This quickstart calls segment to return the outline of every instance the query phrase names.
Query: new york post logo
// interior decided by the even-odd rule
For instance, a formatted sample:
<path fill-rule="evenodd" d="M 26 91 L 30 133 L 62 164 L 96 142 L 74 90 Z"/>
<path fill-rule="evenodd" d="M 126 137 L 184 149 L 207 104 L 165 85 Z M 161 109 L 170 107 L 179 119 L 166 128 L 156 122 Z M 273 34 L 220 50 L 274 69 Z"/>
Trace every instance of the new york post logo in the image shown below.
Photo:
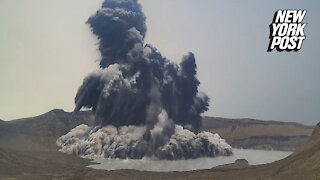
<path fill-rule="evenodd" d="M 301 48 L 303 40 L 306 38 L 304 33 L 304 29 L 306 25 L 306 23 L 302 23 L 303 20 L 306 13 L 306 10 L 279 10 L 275 12 L 272 25 L 271 23 L 270 26 L 270 35 L 269 37 L 270 41 L 267 52 L 271 52 L 275 47 L 277 51 L 284 51 L 282 50 L 290 51 L 294 50 L 295 51 L 299 51 Z"/>

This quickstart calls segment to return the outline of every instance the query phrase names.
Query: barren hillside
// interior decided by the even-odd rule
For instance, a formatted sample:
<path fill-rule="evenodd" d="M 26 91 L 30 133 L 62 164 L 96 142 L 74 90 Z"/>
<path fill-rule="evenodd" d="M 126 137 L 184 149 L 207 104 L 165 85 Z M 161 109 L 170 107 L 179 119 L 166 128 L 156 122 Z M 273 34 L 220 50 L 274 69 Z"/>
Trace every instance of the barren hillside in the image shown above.
<path fill-rule="evenodd" d="M 312 133 L 313 127 L 307 126 L 301 124 L 288 122 L 270 121 L 264 121 L 252 119 L 231 119 L 215 117 L 203 117 L 202 123 L 203 125 L 203 129 L 214 133 L 218 133 L 222 137 L 226 139 L 233 147 L 244 148 L 260 149 L 279 150 L 287 150 L 292 151 L 299 147 L 304 143 L 305 143 Z"/>
<path fill-rule="evenodd" d="M 171 172 L 167 173 L 149 172 L 145 172 L 130 170 L 121 170 L 113 171 L 95 170 L 85 167 L 90 164 L 89 160 L 84 159 L 58 152 L 55 146 L 55 139 L 61 135 L 67 132 L 76 125 L 84 123 L 92 123 L 92 116 L 90 112 L 83 112 L 77 115 L 59 110 L 53 110 L 43 115 L 32 118 L 28 118 L 9 122 L 0 121 L 0 179 L 98 179 L 198 179 L 222 179 L 226 180 L 241 179 L 249 180 L 254 179 L 281 179 L 285 180 L 320 179 L 320 122 L 315 128 L 310 139 L 292 155 L 282 160 L 267 165 L 251 166 L 236 166 L 228 165 L 227 168 L 216 168 L 209 170 L 202 170 L 186 172 Z"/>

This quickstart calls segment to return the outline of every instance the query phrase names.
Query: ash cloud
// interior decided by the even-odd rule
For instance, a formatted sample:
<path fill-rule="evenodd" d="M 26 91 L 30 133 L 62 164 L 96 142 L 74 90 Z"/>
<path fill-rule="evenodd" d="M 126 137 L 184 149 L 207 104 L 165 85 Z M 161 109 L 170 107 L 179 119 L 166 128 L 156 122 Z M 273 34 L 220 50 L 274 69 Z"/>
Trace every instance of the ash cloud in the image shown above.
<path fill-rule="evenodd" d="M 170 160 L 195 158 L 204 156 L 213 157 L 220 155 L 228 155 L 232 154 L 232 149 L 230 145 L 226 143 L 224 139 L 221 139 L 219 135 L 206 132 L 202 132 L 197 134 L 185 129 L 178 125 L 174 128 L 174 131 L 171 137 L 168 137 L 168 141 L 162 146 L 153 150 L 150 155 L 150 148 L 149 143 L 142 137 L 146 131 L 146 126 L 132 126 L 134 125 L 116 127 L 109 125 L 99 129 L 91 134 L 91 128 L 86 125 L 79 125 L 68 133 L 57 140 L 57 145 L 62 148 L 59 151 L 64 153 L 77 155 L 86 158 L 117 158 L 124 159 L 128 158 L 133 159 L 140 159 L 147 157 L 154 159 L 166 159 Z M 160 133 L 161 129 L 155 129 L 153 133 Z"/>
<path fill-rule="evenodd" d="M 198 132 L 201 125 L 201 118 L 200 114 L 208 110 L 208 105 L 209 99 L 206 94 L 198 91 L 198 87 L 200 83 L 196 76 L 197 72 L 197 67 L 194 54 L 190 53 L 183 57 L 179 65 L 175 64 L 164 57 L 161 54 L 156 48 L 149 44 L 145 44 L 144 39 L 147 30 L 145 22 L 146 18 L 139 3 L 135 0 L 106 0 L 95 14 L 87 20 L 93 32 L 99 39 L 99 48 L 101 55 L 100 68 L 85 78 L 76 95 L 75 100 L 76 106 L 74 112 L 78 112 L 82 108 L 91 108 L 95 114 L 95 128 L 91 129 L 85 137 L 89 138 L 95 133 L 100 132 L 105 126 L 118 128 L 123 127 L 144 127 L 143 135 L 139 138 L 139 142 L 135 147 L 145 155 L 153 156 L 162 149 L 172 140 L 172 136 L 176 133 L 178 127 L 184 127 Z M 60 139 L 60 147 L 70 144 Z"/>
<path fill-rule="evenodd" d="M 208 104 L 209 98 L 203 93 L 198 93 L 198 86 L 200 83 L 196 76 L 196 66 L 194 54 L 190 53 L 183 57 L 179 66 L 165 58 L 158 52 L 156 48 L 148 44 L 144 45 L 144 39 L 146 32 L 145 16 L 136 0 L 123 0 L 119 1 L 109 0 L 104 2 L 100 10 L 93 16 L 89 18 L 88 22 L 91 27 L 93 32 L 98 38 L 100 42 L 99 49 L 101 53 L 100 68 L 99 72 L 94 72 L 86 78 L 77 93 L 75 100 L 76 105 L 75 112 L 79 111 L 83 107 L 92 108 L 96 114 L 96 124 L 106 125 L 111 124 L 116 126 L 125 125 L 140 125 L 145 124 L 152 126 L 152 119 L 156 119 L 162 108 L 166 110 L 169 117 L 177 124 L 184 125 L 189 124 L 195 127 L 200 127 L 200 114 L 208 109 Z"/>

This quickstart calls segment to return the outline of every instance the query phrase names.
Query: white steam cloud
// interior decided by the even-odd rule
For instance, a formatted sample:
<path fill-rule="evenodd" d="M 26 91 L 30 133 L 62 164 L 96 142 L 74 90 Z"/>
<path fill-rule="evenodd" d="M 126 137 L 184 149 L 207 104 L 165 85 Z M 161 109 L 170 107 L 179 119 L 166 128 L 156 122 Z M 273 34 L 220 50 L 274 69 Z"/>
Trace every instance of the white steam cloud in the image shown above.
<path fill-rule="evenodd" d="M 186 129 L 179 125 L 175 125 L 173 135 L 170 137 L 166 137 L 165 141 L 162 146 L 161 139 L 164 139 L 163 133 L 168 123 L 166 111 L 162 110 L 158 117 L 158 121 L 150 132 L 151 139 L 148 141 L 145 140 L 144 135 L 148 127 L 144 126 L 134 126 L 134 125 L 115 127 L 110 125 L 100 128 L 92 128 L 83 124 L 78 126 L 65 135 L 59 138 L 56 143 L 60 149 L 59 151 L 69 154 L 74 154 L 82 157 L 89 158 L 103 157 L 104 158 L 119 158 L 123 159 L 127 158 L 136 159 L 140 159 L 146 156 L 156 159 L 187 159 L 207 156 L 212 157 L 220 155 L 228 155 L 232 154 L 232 149 L 230 145 L 226 143 L 224 139 L 221 139 L 219 135 L 206 132 L 201 132 L 196 134 Z"/>

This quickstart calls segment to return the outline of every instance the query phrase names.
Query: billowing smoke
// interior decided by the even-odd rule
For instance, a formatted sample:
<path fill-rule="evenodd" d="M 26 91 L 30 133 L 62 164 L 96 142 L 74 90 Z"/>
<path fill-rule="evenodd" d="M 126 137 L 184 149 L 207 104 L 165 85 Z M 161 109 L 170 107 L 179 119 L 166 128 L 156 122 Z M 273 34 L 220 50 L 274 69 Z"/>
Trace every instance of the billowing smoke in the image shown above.
<path fill-rule="evenodd" d="M 196 134 L 188 130 L 184 129 L 179 125 L 176 125 L 173 135 L 171 136 L 163 146 L 149 150 L 153 147 L 148 141 L 143 138 L 143 136 L 146 131 L 146 126 L 132 126 L 134 125 L 127 126 L 115 127 L 111 125 L 106 126 L 94 132 L 90 132 L 91 128 L 86 125 L 79 125 L 68 133 L 57 140 L 57 145 L 61 147 L 60 151 L 65 153 L 78 155 L 87 158 L 94 158 L 98 157 L 109 158 L 123 158 L 140 159 L 144 157 L 147 157 L 159 159 L 170 159 L 168 160 L 195 158 L 205 156 L 214 157 L 220 155 L 229 155 L 233 152 L 231 146 L 225 142 L 225 140 L 220 138 L 219 134 L 214 134 L 207 132 L 203 132 Z M 164 139 L 160 136 L 161 128 L 157 128 L 151 131 L 156 134 L 154 141 L 160 141 L 156 138 Z"/>
<path fill-rule="evenodd" d="M 214 135 L 205 133 L 196 135 L 183 127 L 191 130 L 198 131 L 201 125 L 201 114 L 207 110 L 209 98 L 206 94 L 198 91 L 199 81 L 196 76 L 197 70 L 194 53 L 190 53 L 183 57 L 180 65 L 171 62 L 160 54 L 155 47 L 144 42 L 146 31 L 145 16 L 137 0 L 106 0 L 94 16 L 90 17 L 88 22 L 100 42 L 99 47 L 101 55 L 100 68 L 85 78 L 77 93 L 75 100 L 76 106 L 74 111 L 78 112 L 81 108 L 91 108 L 95 114 L 95 129 L 83 126 L 76 128 L 66 135 L 60 138 L 57 142 L 63 152 L 72 153 L 82 155 L 103 153 L 104 157 L 139 158 L 146 156 L 154 156 L 158 158 L 185 158 L 208 155 L 213 156 L 225 151 L 216 151 L 218 144 L 211 143 Z M 169 157 L 169 151 L 174 151 L 179 154 L 171 153 L 173 157 Z M 198 151 L 191 156 L 190 150 Z M 228 153 L 221 154 L 230 154 L 231 150 L 228 145 Z M 69 138 L 70 133 L 78 134 Z M 130 133 L 134 137 L 126 138 Z M 78 136 L 78 140 L 69 140 Z M 96 143 L 103 138 L 104 142 Z M 115 150 L 121 148 L 121 152 Z M 213 147 L 215 153 L 211 153 Z"/>

